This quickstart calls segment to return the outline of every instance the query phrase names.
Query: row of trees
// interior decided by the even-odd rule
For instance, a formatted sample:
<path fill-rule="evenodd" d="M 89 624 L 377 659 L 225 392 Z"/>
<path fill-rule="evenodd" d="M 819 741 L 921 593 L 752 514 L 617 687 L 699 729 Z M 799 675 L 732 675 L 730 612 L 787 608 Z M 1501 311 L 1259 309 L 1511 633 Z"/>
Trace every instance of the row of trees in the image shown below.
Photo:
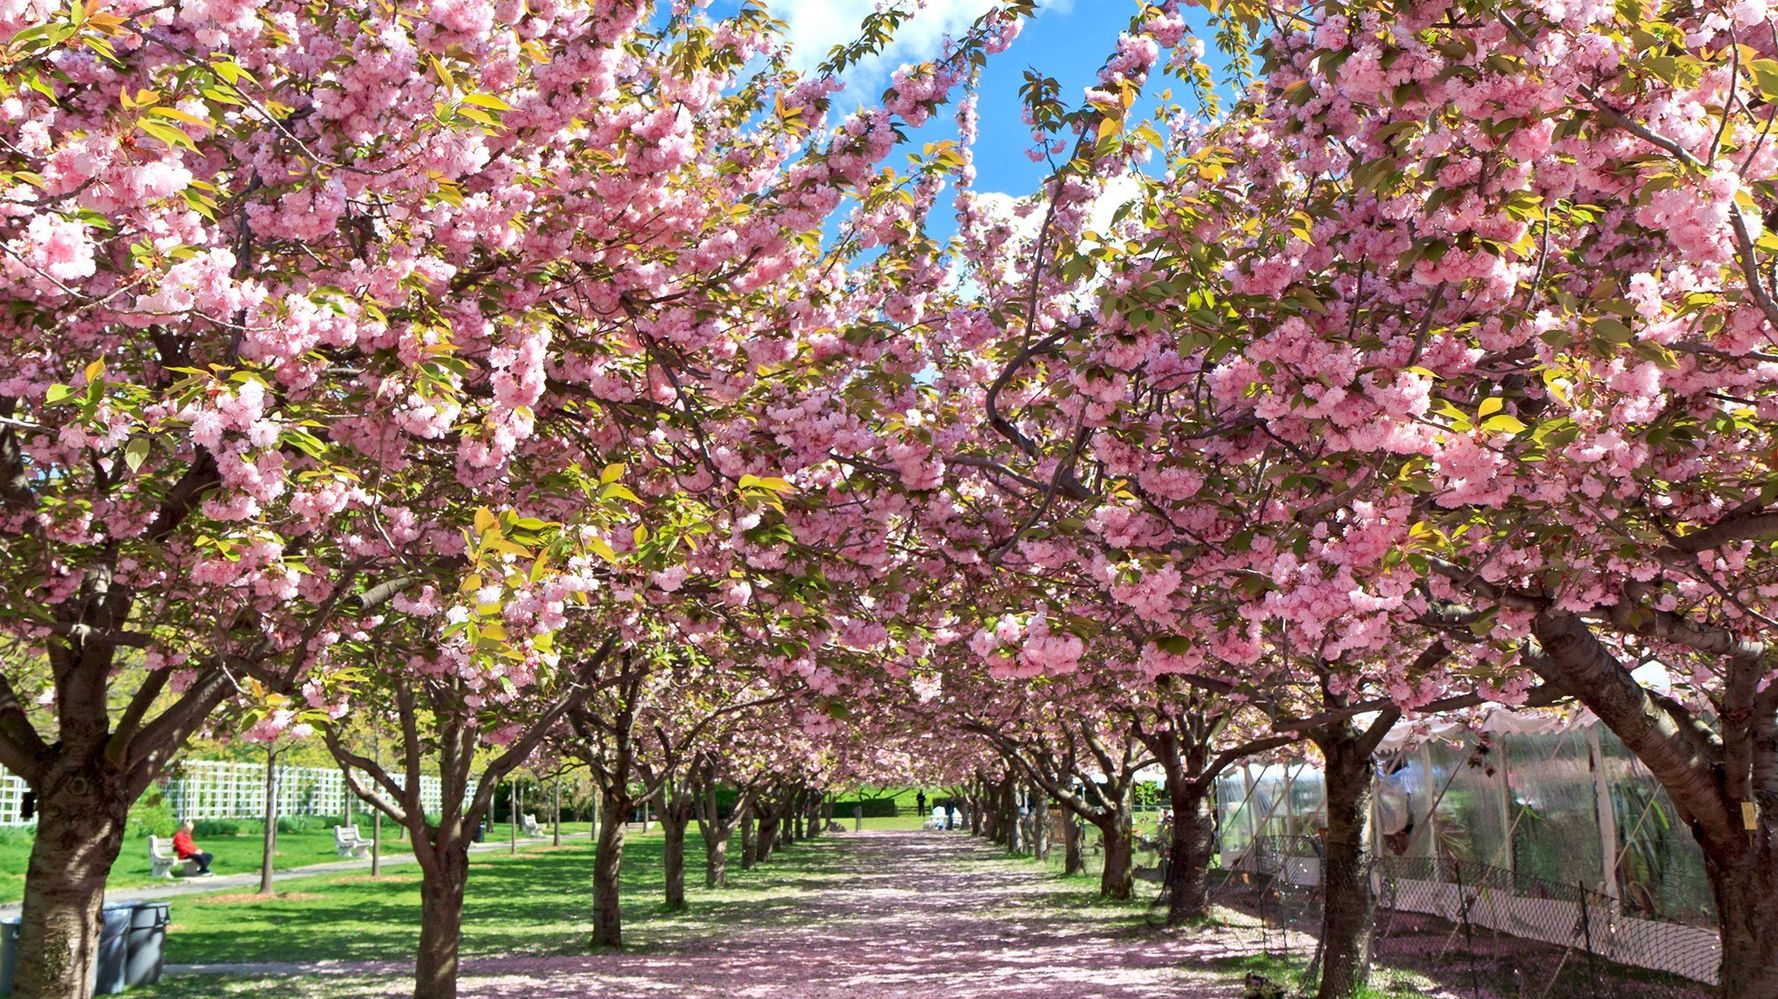
<path fill-rule="evenodd" d="M 1201 910 L 1214 776 L 1244 755 L 1308 743 L 1329 770 L 1328 893 L 1363 904 L 1369 757 L 1397 719 L 1495 704 L 1584 703 L 1660 780 L 1704 847 L 1722 924 L 1726 996 L 1778 993 L 1778 673 L 1770 653 L 1778 259 L 1778 35 L 1764 4 L 1562 7 L 1492 0 L 1141 4 L 1080 102 L 1035 70 L 1024 90 L 1035 155 L 1053 170 L 1029 198 L 990 198 L 973 190 L 974 78 L 1037 5 L 1008 0 L 932 61 L 897 73 L 882 99 L 830 120 L 840 76 L 889 40 L 907 12 L 883 10 L 812 74 L 792 71 L 768 9 L 749 2 L 719 21 L 685 5 L 586 0 L 542 8 L 69 8 L 2 15 L 8 220 L 0 226 L 7 376 L 0 383 L 1 763 L 30 782 L 41 806 L 23 922 L 24 995 L 78 996 L 128 804 L 206 724 L 274 734 L 314 725 L 365 796 L 412 833 L 427 889 L 418 994 L 451 995 L 467 839 L 500 779 L 541 752 L 588 763 L 610 818 L 653 796 L 681 834 L 716 782 L 749 788 L 754 758 L 807 755 L 875 774 L 945 770 L 944 782 L 1032 786 L 1105 837 L 1107 895 L 1128 894 L 1129 780 L 1148 761 L 1162 766 L 1176 813 L 1171 920 Z M 1365 974 L 1368 920 L 1325 927 L 1322 995 L 1348 995 Z M 621 824 L 602 832 L 595 907 L 600 942 L 616 943 Z M 910 151 L 903 141 L 958 94 L 954 137 Z M 401 734 L 391 764 L 353 749 L 358 721 Z M 440 774 L 451 806 L 428 818 L 411 796 L 421 770 Z M 1225 69 L 1215 75 L 1193 30 L 1216 34 Z"/>

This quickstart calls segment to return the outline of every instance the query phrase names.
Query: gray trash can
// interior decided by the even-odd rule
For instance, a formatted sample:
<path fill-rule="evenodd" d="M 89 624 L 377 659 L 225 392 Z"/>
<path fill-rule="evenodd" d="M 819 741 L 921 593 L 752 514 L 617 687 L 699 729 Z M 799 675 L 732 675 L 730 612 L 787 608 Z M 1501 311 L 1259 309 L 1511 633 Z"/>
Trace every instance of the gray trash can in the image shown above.
<path fill-rule="evenodd" d="M 94 964 L 94 993 L 100 995 L 118 994 L 125 990 L 124 976 L 126 961 L 127 937 L 131 922 L 132 904 L 105 905 L 101 911 L 101 932 Z"/>
<path fill-rule="evenodd" d="M 13 916 L 0 920 L 0 995 L 11 995 L 18 961 L 19 942 L 21 929 L 21 917 Z"/>
<path fill-rule="evenodd" d="M 170 902 L 136 902 L 131 910 L 131 920 L 127 938 L 127 950 L 124 983 L 126 987 L 157 984 L 160 980 L 163 968 L 165 939 L 170 917 Z"/>

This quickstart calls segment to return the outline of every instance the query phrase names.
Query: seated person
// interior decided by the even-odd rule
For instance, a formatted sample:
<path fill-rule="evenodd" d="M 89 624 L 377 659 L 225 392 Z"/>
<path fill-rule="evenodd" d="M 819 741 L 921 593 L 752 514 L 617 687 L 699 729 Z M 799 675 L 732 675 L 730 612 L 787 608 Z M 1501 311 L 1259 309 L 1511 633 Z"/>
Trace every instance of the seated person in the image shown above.
<path fill-rule="evenodd" d="M 176 857 L 181 860 L 191 860 L 197 864 L 197 876 L 214 876 L 208 868 L 214 857 L 210 852 L 199 851 L 193 839 L 193 821 L 187 818 L 179 827 L 172 840 L 172 846 Z"/>

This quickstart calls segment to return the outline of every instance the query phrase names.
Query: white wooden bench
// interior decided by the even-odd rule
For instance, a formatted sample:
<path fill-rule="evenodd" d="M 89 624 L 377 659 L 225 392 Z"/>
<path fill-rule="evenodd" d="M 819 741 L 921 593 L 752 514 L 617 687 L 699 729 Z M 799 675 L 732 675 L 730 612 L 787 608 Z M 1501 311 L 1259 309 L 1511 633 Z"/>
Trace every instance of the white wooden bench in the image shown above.
<path fill-rule="evenodd" d="M 542 836 L 544 834 L 533 813 L 526 813 L 521 816 L 521 831 L 524 835 L 532 837 Z"/>
<path fill-rule="evenodd" d="M 169 879 L 179 876 L 191 877 L 197 874 L 198 866 L 194 860 L 181 860 L 173 855 L 169 841 L 150 834 L 148 841 L 152 877 Z"/>
<path fill-rule="evenodd" d="M 334 826 L 336 850 L 338 856 L 359 859 L 367 857 L 373 844 L 371 840 L 361 838 L 356 824 Z"/>

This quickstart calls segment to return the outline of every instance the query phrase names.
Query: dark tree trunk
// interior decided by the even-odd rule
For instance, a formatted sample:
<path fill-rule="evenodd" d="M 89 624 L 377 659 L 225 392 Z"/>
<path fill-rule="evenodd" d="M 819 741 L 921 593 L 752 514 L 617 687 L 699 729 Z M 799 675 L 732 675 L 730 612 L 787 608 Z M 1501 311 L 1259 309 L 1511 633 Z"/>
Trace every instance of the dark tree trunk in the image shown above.
<path fill-rule="evenodd" d="M 442 828 L 431 834 L 432 844 L 427 846 L 428 831 L 423 828 L 411 830 L 422 872 L 421 896 L 422 914 L 420 933 L 415 962 L 415 999 L 456 999 L 462 912 L 468 869 L 468 839 L 460 825 L 457 829 Z"/>
<path fill-rule="evenodd" d="M 1169 779 L 1169 794 L 1174 820 L 1168 855 L 1167 885 L 1168 903 L 1167 926 L 1179 926 L 1204 916 L 1208 910 L 1208 868 L 1215 842 L 1212 783 Z"/>
<path fill-rule="evenodd" d="M 1778 853 L 1766 838 L 1764 849 L 1749 848 L 1737 862 L 1726 865 L 1706 859 L 1717 907 L 1723 948 L 1721 963 L 1721 996 L 1725 999 L 1768 999 L 1778 995 Z"/>
<path fill-rule="evenodd" d="M 685 907 L 685 824 L 669 817 L 664 809 L 661 818 L 664 836 L 665 905 L 670 909 L 679 909 Z"/>
<path fill-rule="evenodd" d="M 1080 820 L 1073 815 L 1064 813 L 1064 875 L 1072 875 L 1080 873 L 1084 868 L 1084 861 L 1082 853 L 1082 828 Z"/>
<path fill-rule="evenodd" d="M 983 810 L 981 806 L 982 798 L 977 797 L 968 799 L 970 832 L 973 836 L 985 836 Z"/>
<path fill-rule="evenodd" d="M 757 844 L 755 830 L 755 819 L 753 811 L 750 806 L 741 819 L 741 844 L 740 853 L 742 870 L 750 870 L 756 862 Z"/>
<path fill-rule="evenodd" d="M 1322 969 L 1317 999 L 1348 999 L 1363 985 L 1369 974 L 1376 901 L 1371 888 L 1368 844 L 1370 800 L 1373 772 L 1370 751 L 1349 728 L 1316 740 L 1325 760 L 1327 825 L 1322 863 L 1323 910 L 1321 943 Z"/>
<path fill-rule="evenodd" d="M 706 888 L 727 887 L 726 872 L 727 849 L 730 833 L 725 830 L 720 832 L 711 831 L 706 833 L 705 839 L 706 867 Z"/>
<path fill-rule="evenodd" d="M 1108 820 L 1098 824 L 1102 837 L 1104 866 L 1102 872 L 1100 889 L 1102 897 L 1121 900 L 1132 898 L 1133 892 L 1133 848 L 1130 813 L 1126 810 L 1121 810 Z"/>
<path fill-rule="evenodd" d="M 262 861 L 260 874 L 259 895 L 273 895 L 277 828 L 277 751 L 267 748 L 267 773 L 265 783 L 265 801 L 264 816 L 265 826 L 262 843 Z"/>
<path fill-rule="evenodd" d="M 47 999 L 83 999 L 91 994 L 88 975 L 98 944 L 99 915 L 106 878 L 121 849 L 129 798 L 101 765 L 78 768 L 52 765 L 38 792 L 38 823 L 28 865 L 23 901 L 20 954 L 30 956 L 18 963 L 14 995 Z"/>
<path fill-rule="evenodd" d="M 768 860 L 776 847 L 779 829 L 779 819 L 775 809 L 768 811 L 760 817 L 755 842 L 755 863 L 762 863 Z"/>
<path fill-rule="evenodd" d="M 1046 795 L 1039 787 L 1033 786 L 1028 791 L 1033 806 L 1031 817 L 1031 847 L 1033 855 L 1040 861 L 1047 859 L 1050 846 L 1048 832 L 1048 800 Z"/>
<path fill-rule="evenodd" d="M 662 792 L 662 804 L 660 815 L 664 839 L 665 904 L 670 909 L 682 909 L 685 905 L 685 835 L 690 822 L 691 802 L 682 794 L 675 795 L 670 787 Z"/>
<path fill-rule="evenodd" d="M 1001 823 L 1003 835 L 1003 843 L 1010 852 L 1018 853 L 1022 847 L 1020 834 L 1017 801 L 1017 783 L 1010 774 L 1003 782 L 999 790 L 999 803 L 1001 811 Z"/>
<path fill-rule="evenodd" d="M 620 894 L 621 859 L 624 845 L 626 820 L 633 804 L 608 793 L 602 803 L 598 841 L 595 854 L 592 947 L 618 948 L 622 946 Z"/>

